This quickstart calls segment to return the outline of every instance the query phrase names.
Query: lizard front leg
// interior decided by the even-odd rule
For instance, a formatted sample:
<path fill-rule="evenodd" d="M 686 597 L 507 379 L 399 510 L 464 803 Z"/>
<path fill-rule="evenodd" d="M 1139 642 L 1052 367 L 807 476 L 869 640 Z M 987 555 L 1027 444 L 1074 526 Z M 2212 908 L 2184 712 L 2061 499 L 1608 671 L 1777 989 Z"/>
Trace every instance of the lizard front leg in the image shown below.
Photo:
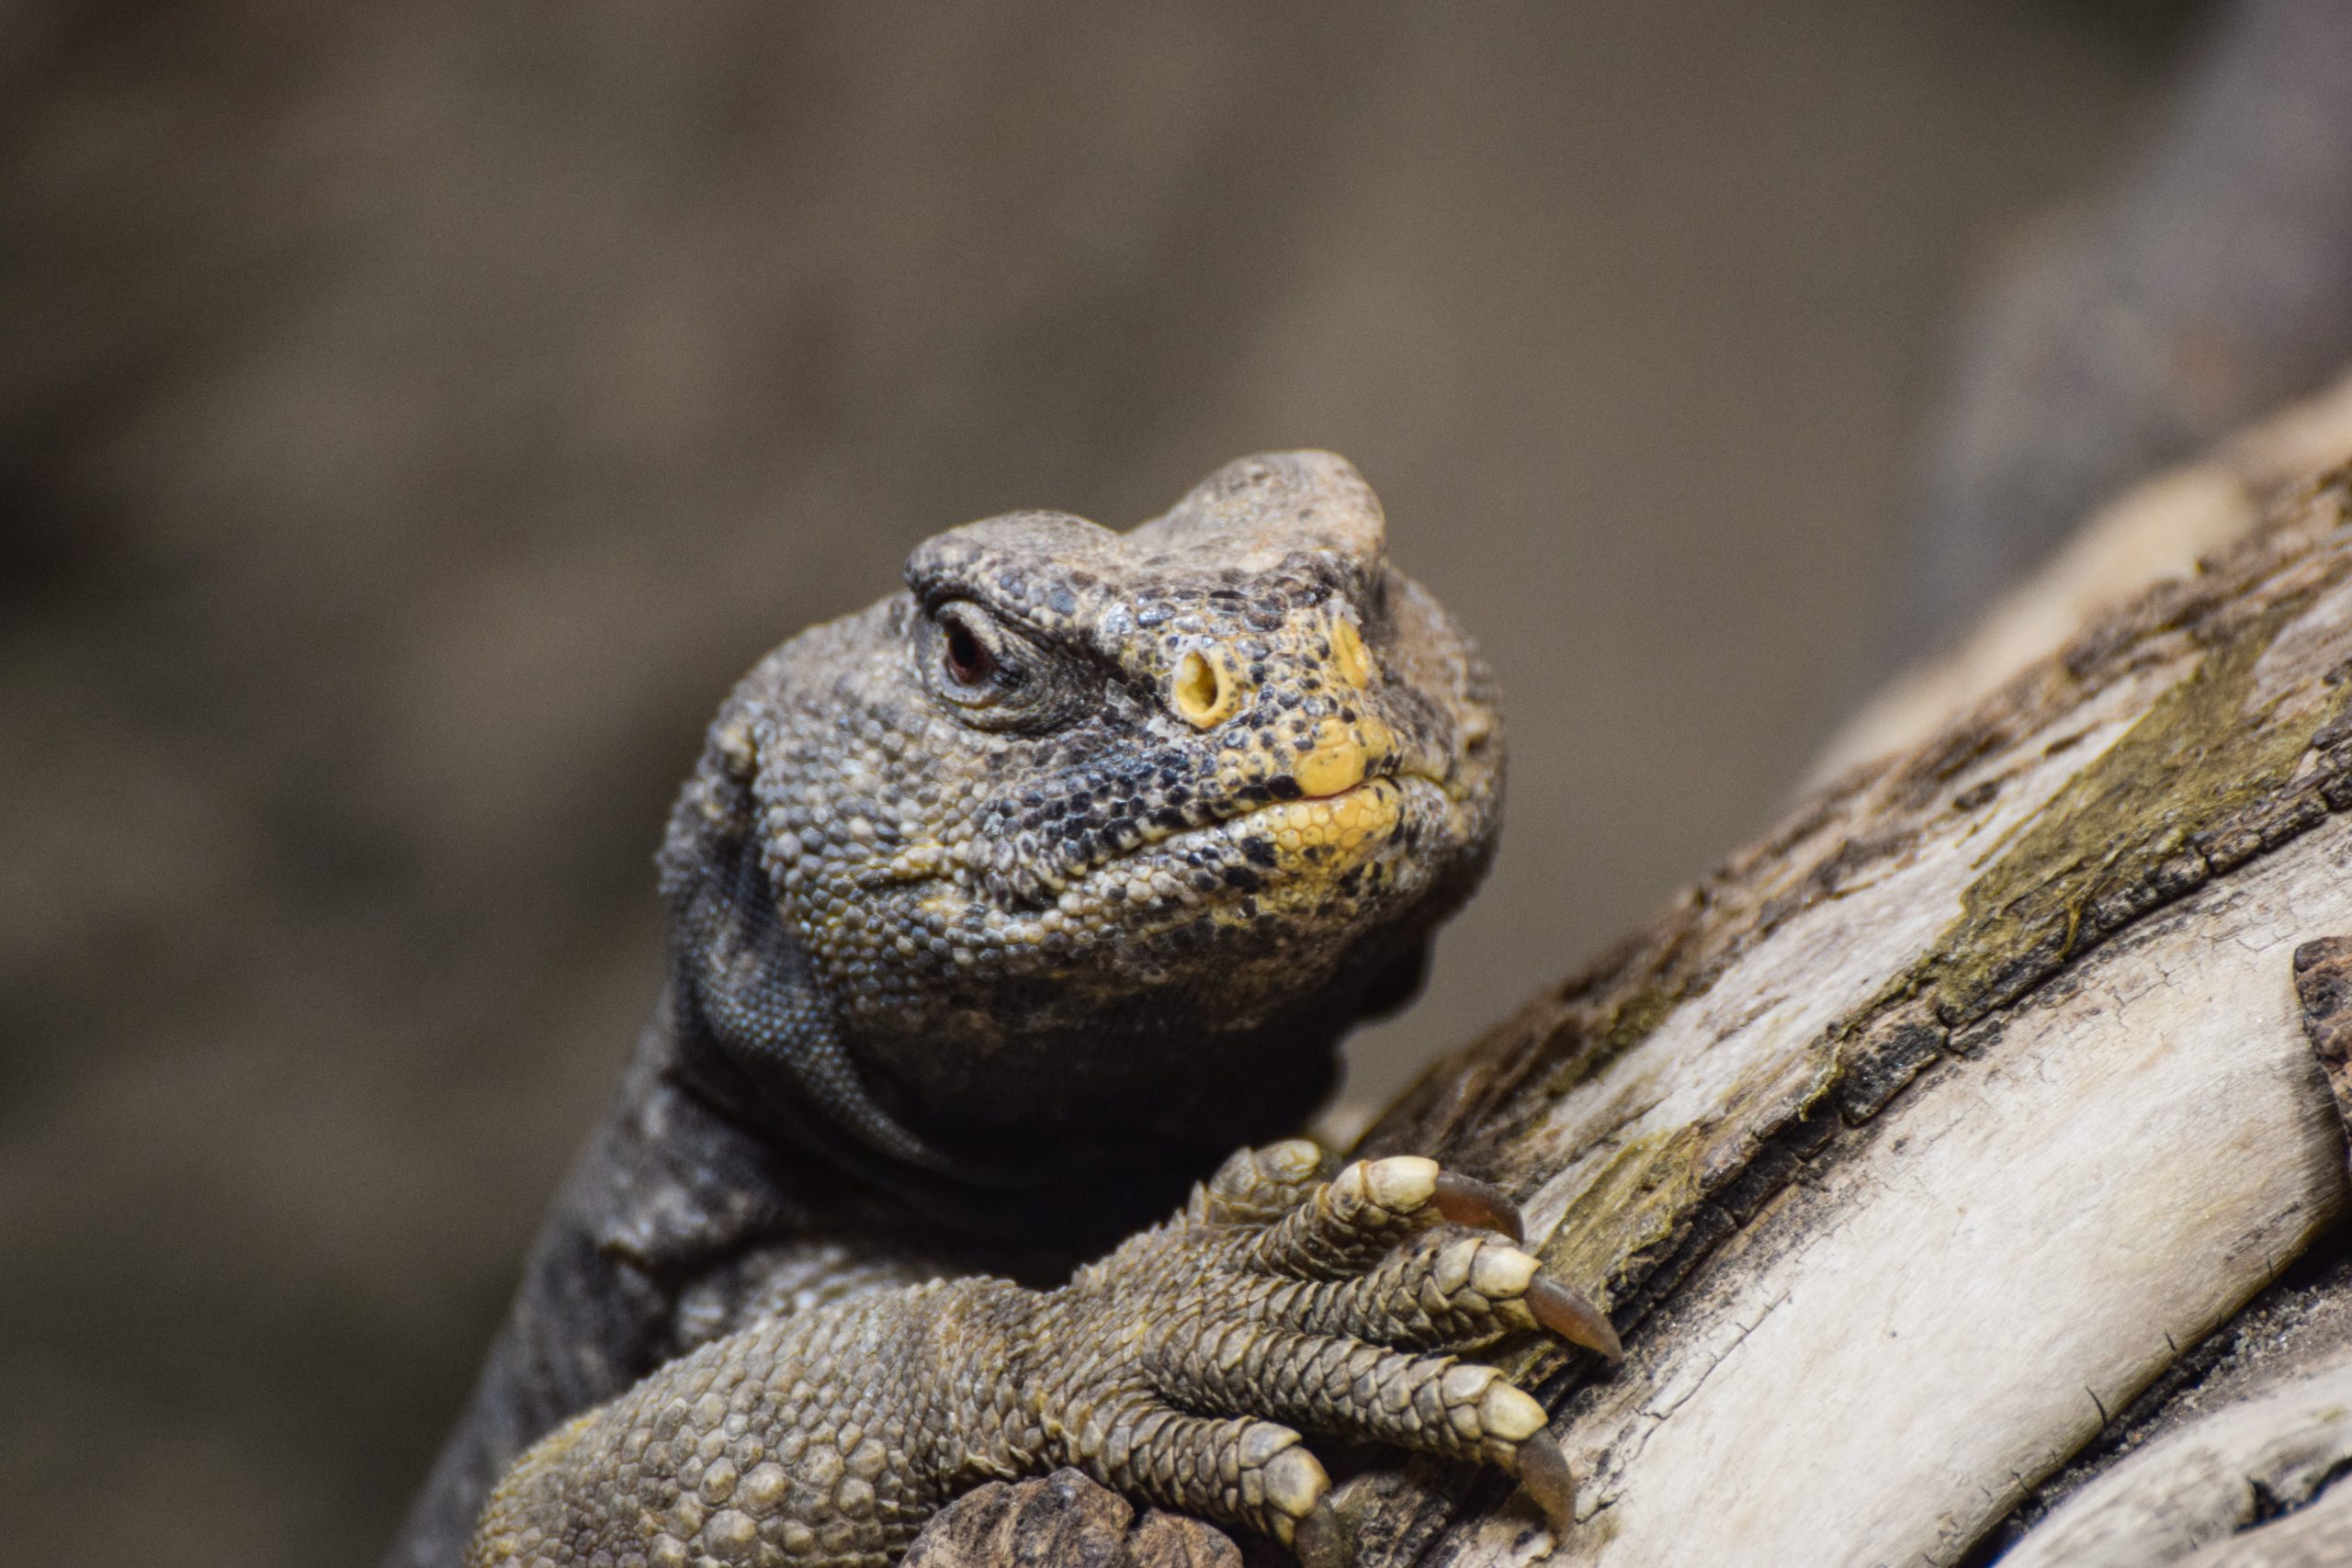
<path fill-rule="evenodd" d="M 1539 1269 L 1510 1236 L 1449 1219 L 1510 1225 L 1508 1207 L 1411 1156 L 1358 1163 L 1330 1177 L 1315 1145 L 1296 1141 L 1235 1156 L 1175 1219 L 1137 1236 L 1053 1292 L 978 1278 L 919 1287 L 759 1325 L 703 1348 L 543 1441 L 500 1485 L 475 1539 L 471 1562 L 583 1568 L 592 1563 L 777 1562 L 831 1565 L 893 1562 L 933 1512 L 971 1484 L 1073 1464 L 1132 1496 L 1256 1529 L 1325 1562 L 1344 1554 L 1323 1471 L 1298 1428 L 1377 1441 L 1510 1469 L 1564 1529 L 1573 1489 L 1541 1407 L 1491 1369 L 1458 1358 L 1518 1330 L 1544 1330 L 1613 1355 L 1617 1343 L 1604 1318 Z"/>

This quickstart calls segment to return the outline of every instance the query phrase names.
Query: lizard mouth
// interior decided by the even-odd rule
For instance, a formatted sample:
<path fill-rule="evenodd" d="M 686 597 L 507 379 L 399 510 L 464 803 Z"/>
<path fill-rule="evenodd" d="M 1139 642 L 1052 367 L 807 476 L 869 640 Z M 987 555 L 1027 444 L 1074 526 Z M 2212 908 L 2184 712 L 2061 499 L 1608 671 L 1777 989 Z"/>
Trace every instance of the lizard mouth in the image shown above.
<path fill-rule="evenodd" d="M 944 880 L 929 877 L 942 923 L 981 920 L 989 933 L 981 945 L 1057 953 L 1115 933 L 1121 939 L 1142 938 L 1204 917 L 1227 921 L 1247 907 L 1266 909 L 1318 904 L 1336 889 L 1353 889 L 1367 898 L 1380 897 L 1352 876 L 1396 849 L 1410 852 L 1427 832 L 1443 839 L 1463 804 L 1447 785 L 1418 770 L 1377 773 L 1329 793 L 1273 800 L 1232 800 L 1213 818 L 1165 826 L 1085 867 L 1073 867 L 1013 905 L 992 900 L 984 916 L 946 891 Z M 1390 893 L 1419 882 L 1409 875 Z"/>
<path fill-rule="evenodd" d="M 1144 811 L 1136 810 L 1037 842 L 1006 836 L 993 844 L 990 863 L 967 886 L 985 881 L 985 897 L 1018 927 L 1040 920 L 1045 933 L 1059 930 L 1054 915 L 1088 924 L 1106 907 L 1133 913 L 1178 911 L 1260 891 L 1284 888 L 1302 895 L 1374 858 L 1389 839 L 1426 828 L 1442 836 L 1469 802 L 1450 759 L 1414 743 L 1372 747 L 1346 735 L 1295 758 L 1284 773 L 1201 793 Z M 930 880 L 939 870 L 936 859 L 909 868 L 905 880 Z"/>
<path fill-rule="evenodd" d="M 1369 859 L 1396 835 L 1409 815 L 1408 801 L 1420 791 L 1442 796 L 1439 782 L 1415 773 L 1383 773 L 1327 794 L 1250 804 L 1210 821 L 1159 833 L 1088 869 L 1066 885 L 1082 899 L 1100 897 L 1133 903 L 1193 906 L 1291 881 L 1335 879 Z"/>
<path fill-rule="evenodd" d="M 1343 874 L 1398 827 L 1405 817 L 1442 818 L 1460 807 L 1460 784 L 1444 759 L 1410 745 L 1376 751 L 1344 744 L 1299 759 L 1291 771 L 1265 783 L 1249 784 L 1131 822 L 1125 832 L 1080 841 L 1059 867 L 1023 885 L 1016 873 L 1016 896 L 1038 908 L 1050 906 L 1074 890 L 1083 897 L 1123 888 L 1130 900 L 1174 894 L 1193 904 L 1222 887 L 1247 891 L 1262 883 L 1294 877 Z"/>

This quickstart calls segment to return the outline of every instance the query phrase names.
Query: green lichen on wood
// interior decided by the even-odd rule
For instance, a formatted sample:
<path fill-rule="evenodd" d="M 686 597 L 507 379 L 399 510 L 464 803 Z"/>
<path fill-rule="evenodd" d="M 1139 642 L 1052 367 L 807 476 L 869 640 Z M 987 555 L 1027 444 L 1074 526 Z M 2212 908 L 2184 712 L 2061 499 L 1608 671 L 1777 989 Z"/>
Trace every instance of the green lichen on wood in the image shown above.
<path fill-rule="evenodd" d="M 1643 983 L 1611 1007 L 1603 1022 L 1587 1036 L 1584 1049 L 1574 1051 L 1544 1082 L 1542 1093 L 1546 1100 L 1556 1101 L 1576 1088 L 1593 1079 L 1641 1043 L 1680 1005 L 1705 992 L 1706 980 L 1661 976 Z"/>
<path fill-rule="evenodd" d="M 2039 810 L 2006 852 L 1962 894 L 1962 912 L 1908 977 L 1905 989 L 1925 989 L 1946 1022 L 1966 1022 L 2012 997 L 2103 933 L 2093 914 L 2103 906 L 2127 905 L 2185 857 L 2198 855 L 2199 836 L 2281 795 L 2316 731 L 2344 707 L 2346 688 L 2335 688 L 2319 703 L 2293 691 L 2252 709 L 2257 665 L 2283 628 L 2309 604 L 2310 589 L 2231 628 L 2210 646 L 2194 671 L 2166 690 L 2124 734 L 2071 779 Z"/>
<path fill-rule="evenodd" d="M 1895 1005 L 1924 996 L 1950 1023 L 1973 1019 L 2042 977 L 2103 931 L 2091 911 L 2127 906 L 2170 863 L 2197 852 L 2198 836 L 2283 797 L 2315 733 L 2346 708 L 2352 686 L 2295 688 L 2255 707 L 2258 664 L 2284 628 L 2309 606 L 2324 581 L 2212 635 L 2195 670 L 2164 692 L 2125 732 L 2057 791 L 1962 897 L 1962 912 L 1921 957 L 1831 1034 L 1846 1049 Z M 1596 1283 L 1618 1274 L 1628 1259 L 1668 1242 L 1702 1193 L 1699 1171 L 1706 1142 L 1690 1128 L 1630 1142 L 1608 1159 L 1541 1252 L 1564 1277 Z M 1628 993 L 1545 1087 L 1550 1097 L 1597 1076 L 1695 995 L 1704 993 L 1713 976 L 1660 976 Z M 1826 1060 L 1811 1100 L 1831 1093 L 1841 1077 L 1842 1050 Z"/>
<path fill-rule="evenodd" d="M 1678 1223 L 1698 1198 L 1698 1172 L 1703 1136 L 1699 1128 L 1688 1126 L 1632 1140 L 1611 1155 L 1538 1252 L 1547 1268 L 1582 1286 L 1597 1286 L 1612 1276 L 1628 1258 L 1671 1239 Z"/>

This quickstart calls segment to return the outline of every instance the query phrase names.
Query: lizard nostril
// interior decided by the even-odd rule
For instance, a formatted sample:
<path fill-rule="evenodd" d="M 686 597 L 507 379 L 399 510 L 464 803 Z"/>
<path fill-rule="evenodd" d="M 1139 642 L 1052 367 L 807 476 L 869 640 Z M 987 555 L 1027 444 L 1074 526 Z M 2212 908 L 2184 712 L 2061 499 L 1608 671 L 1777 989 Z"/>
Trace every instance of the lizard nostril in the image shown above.
<path fill-rule="evenodd" d="M 1238 705 L 1237 683 L 1213 660 L 1197 649 L 1186 652 L 1177 665 L 1171 686 L 1172 703 L 1180 716 L 1197 728 L 1208 728 L 1229 716 Z"/>

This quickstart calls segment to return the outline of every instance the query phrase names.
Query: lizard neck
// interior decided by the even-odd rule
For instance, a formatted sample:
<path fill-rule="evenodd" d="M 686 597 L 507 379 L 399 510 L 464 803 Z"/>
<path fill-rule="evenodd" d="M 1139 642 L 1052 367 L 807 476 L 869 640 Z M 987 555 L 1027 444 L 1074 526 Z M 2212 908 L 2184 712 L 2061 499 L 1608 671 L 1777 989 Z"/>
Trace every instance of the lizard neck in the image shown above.
<path fill-rule="evenodd" d="M 763 1144 L 793 1159 L 810 1160 L 906 1210 L 910 1218 L 969 1236 L 1091 1253 L 1170 1209 L 1235 1145 L 1290 1134 L 1328 1095 L 1336 1077 L 1339 1027 L 1309 1025 L 1303 1008 L 1251 1031 L 1210 1037 L 1129 1036 L 1116 1041 L 1023 1038 L 1010 1049 L 977 1053 L 949 1071 L 938 1042 L 846 1040 L 867 1092 L 940 1158 L 915 1163 L 861 1135 L 829 1107 L 812 1102 L 793 1075 L 754 1072 L 697 1011 L 685 987 L 673 987 L 671 1079 Z M 1082 1078 L 1067 1070 L 1071 1060 L 1110 1047 L 1129 1062 L 1158 1064 L 1156 1070 Z M 908 1082 L 890 1069 L 926 1052 L 934 1069 Z"/>

